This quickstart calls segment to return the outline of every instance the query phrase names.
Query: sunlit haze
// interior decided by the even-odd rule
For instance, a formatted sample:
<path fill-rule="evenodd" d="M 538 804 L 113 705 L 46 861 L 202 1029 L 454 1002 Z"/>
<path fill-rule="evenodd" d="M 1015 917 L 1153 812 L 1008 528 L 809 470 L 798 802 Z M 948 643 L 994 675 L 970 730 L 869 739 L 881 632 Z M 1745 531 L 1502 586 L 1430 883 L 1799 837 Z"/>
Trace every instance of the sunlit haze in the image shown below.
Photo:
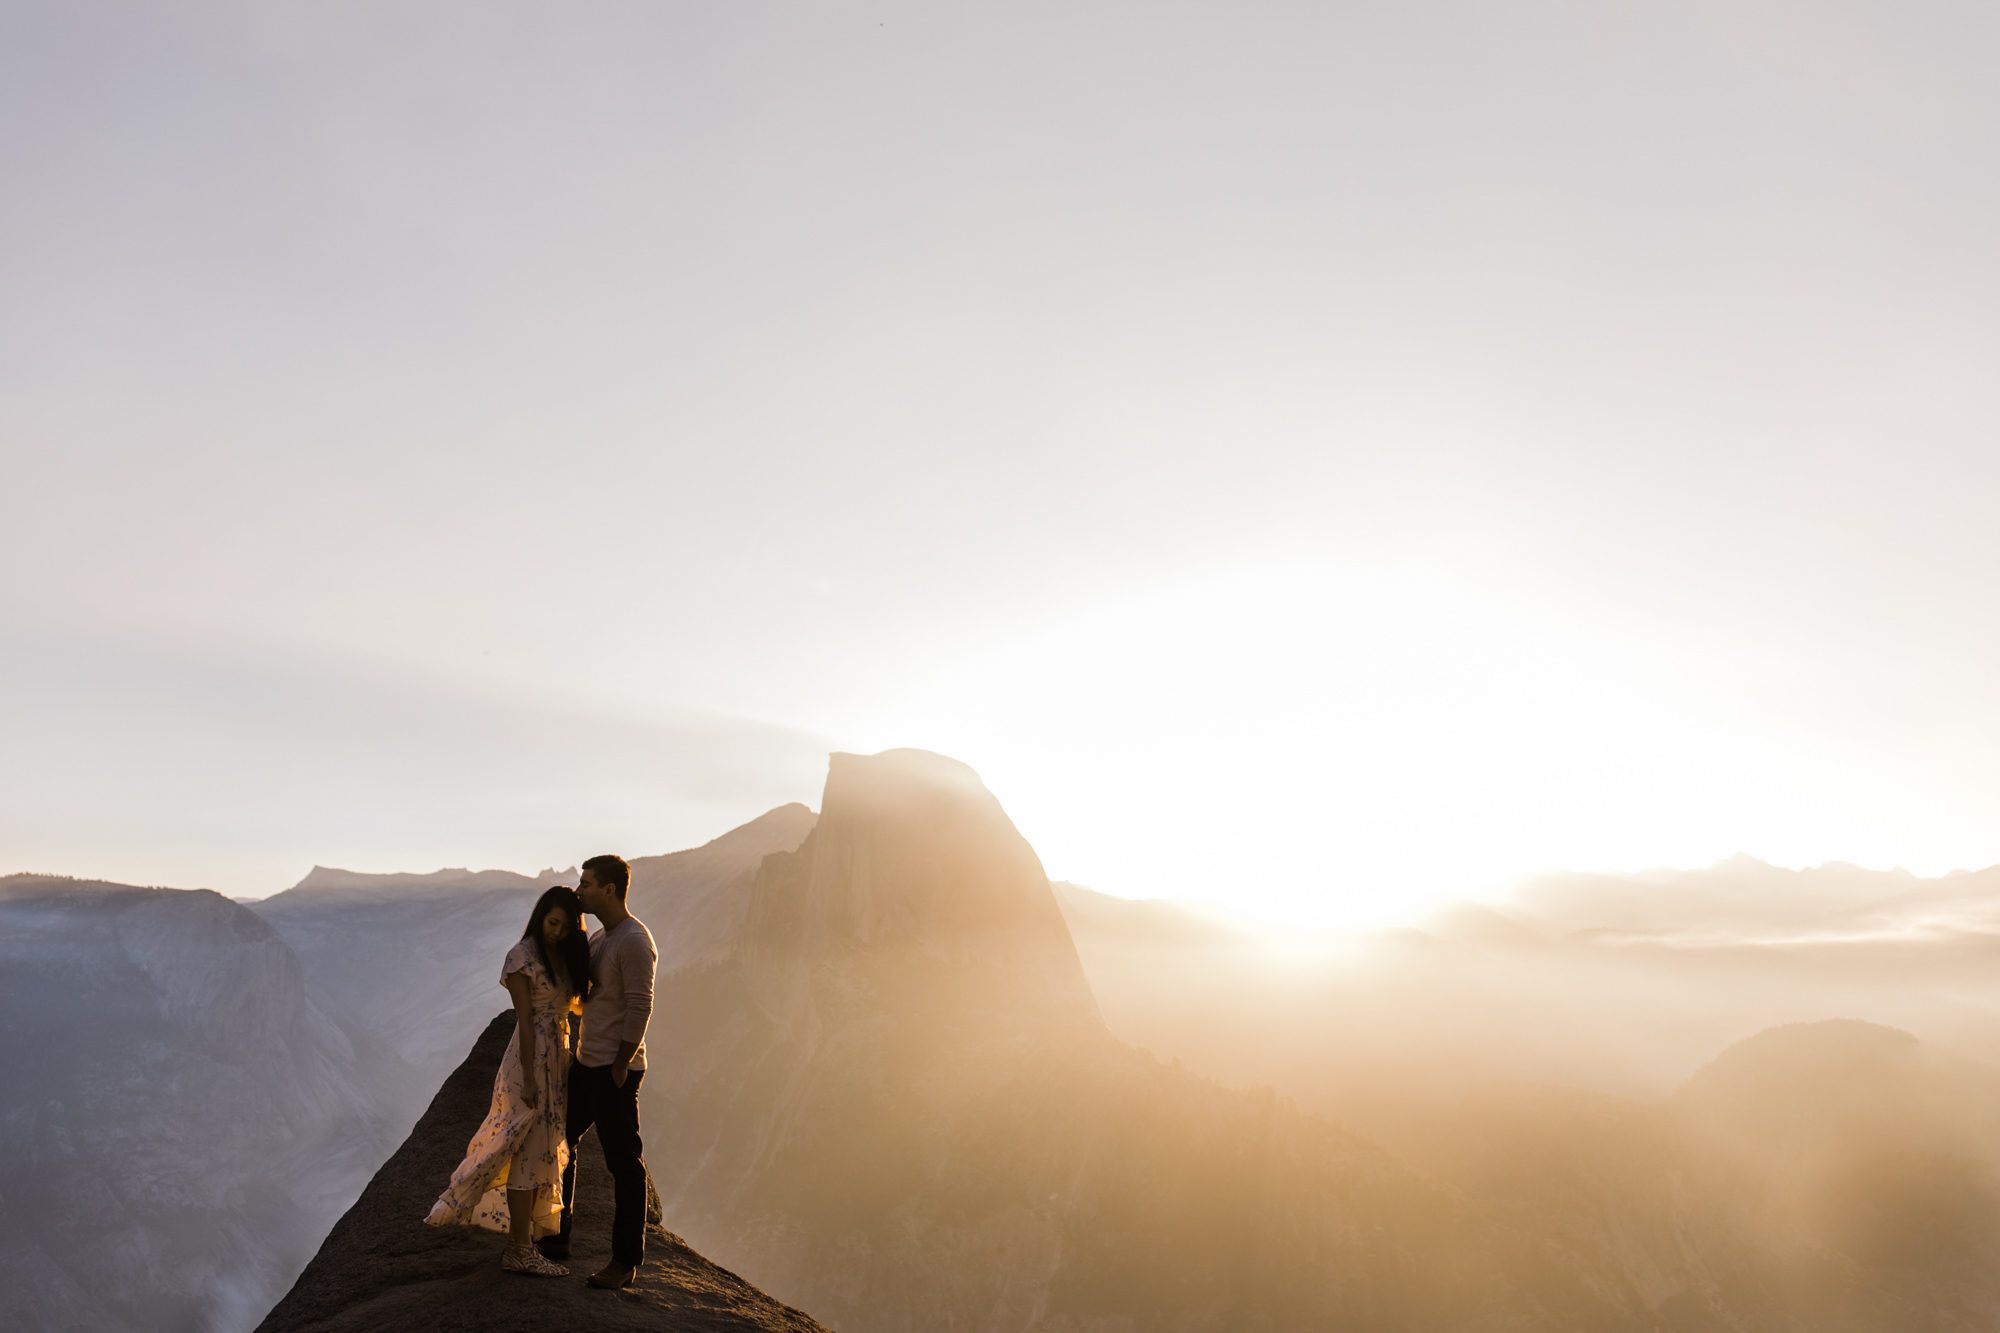
<path fill-rule="evenodd" d="M 817 804 L 829 750 L 937 749 L 975 767 L 1055 876 L 1123 897 L 1190 897 L 1256 920 L 1349 926 L 1403 920 L 1541 869 L 1700 866 L 1741 851 L 1790 867 L 1839 860 L 1930 874 L 2000 862 L 2000 523 L 2000 186 L 1994 8 L 1967 4 L 648 6 L 0 4 L 0 752 L 0 867 L 268 895 L 320 864 L 360 870 L 565 866 L 610 847 L 638 856 L 696 844 L 787 800 Z"/>
<path fill-rule="evenodd" d="M 1988 816 L 1955 803 L 1908 755 L 1867 753 L 1860 737 L 1813 730 L 1784 706 L 1784 683 L 1809 668 L 1610 618 L 1587 624 L 1556 609 L 1434 577 L 1279 566 L 1244 569 L 1076 613 L 940 678 L 869 730 L 870 742 L 913 737 L 947 753 L 972 755 L 1050 864 L 1081 880 L 1126 892 L 1224 901 L 1249 918 L 1333 925 L 1394 922 L 1455 895 L 1492 893 L 1521 873 L 1556 867 L 1704 866 L 1747 846 L 1792 866 L 1835 858 L 1886 866 L 1903 860 L 1932 875 L 1980 857 Z"/>

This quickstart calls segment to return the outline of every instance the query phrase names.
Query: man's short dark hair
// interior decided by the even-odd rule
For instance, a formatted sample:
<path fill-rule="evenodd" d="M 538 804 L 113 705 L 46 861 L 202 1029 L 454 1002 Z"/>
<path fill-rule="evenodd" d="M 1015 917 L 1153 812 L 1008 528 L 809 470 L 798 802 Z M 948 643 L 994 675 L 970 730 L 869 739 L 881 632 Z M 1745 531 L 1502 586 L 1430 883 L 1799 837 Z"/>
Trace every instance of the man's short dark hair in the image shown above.
<path fill-rule="evenodd" d="M 622 903 L 626 898 L 630 881 L 630 867 L 622 857 L 610 853 L 591 857 L 582 863 L 581 870 L 594 872 L 597 883 L 611 890 Z"/>

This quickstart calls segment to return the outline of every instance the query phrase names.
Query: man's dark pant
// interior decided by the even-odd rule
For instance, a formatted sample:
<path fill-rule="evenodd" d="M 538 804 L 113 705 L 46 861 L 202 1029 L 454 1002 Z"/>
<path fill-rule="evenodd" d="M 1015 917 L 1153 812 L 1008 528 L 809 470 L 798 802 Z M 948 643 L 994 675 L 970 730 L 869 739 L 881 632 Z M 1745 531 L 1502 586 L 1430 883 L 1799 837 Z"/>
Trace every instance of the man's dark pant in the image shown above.
<path fill-rule="evenodd" d="M 559 1231 L 560 1243 L 567 1248 L 571 1237 L 578 1141 L 594 1123 L 604 1158 L 614 1183 L 614 1213 L 611 1232 L 613 1264 L 636 1269 L 643 1259 L 647 1177 L 639 1128 L 638 1093 L 644 1070 L 629 1070 L 622 1088 L 613 1084 L 610 1066 L 594 1068 L 577 1063 L 571 1065 L 567 1109 L 568 1164 L 563 1177 L 564 1208 Z"/>

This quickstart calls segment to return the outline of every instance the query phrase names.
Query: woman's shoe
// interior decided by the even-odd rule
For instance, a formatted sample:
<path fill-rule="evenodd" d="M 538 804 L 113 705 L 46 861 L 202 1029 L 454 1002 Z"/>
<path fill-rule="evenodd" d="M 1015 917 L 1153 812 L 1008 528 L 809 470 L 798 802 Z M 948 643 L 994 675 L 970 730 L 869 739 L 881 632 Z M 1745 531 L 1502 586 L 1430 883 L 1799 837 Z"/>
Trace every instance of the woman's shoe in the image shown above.
<path fill-rule="evenodd" d="M 509 1243 L 502 1255 L 502 1266 L 504 1270 L 542 1277 L 560 1277 L 569 1275 L 569 1268 L 550 1261 L 532 1246 L 519 1246 Z"/>

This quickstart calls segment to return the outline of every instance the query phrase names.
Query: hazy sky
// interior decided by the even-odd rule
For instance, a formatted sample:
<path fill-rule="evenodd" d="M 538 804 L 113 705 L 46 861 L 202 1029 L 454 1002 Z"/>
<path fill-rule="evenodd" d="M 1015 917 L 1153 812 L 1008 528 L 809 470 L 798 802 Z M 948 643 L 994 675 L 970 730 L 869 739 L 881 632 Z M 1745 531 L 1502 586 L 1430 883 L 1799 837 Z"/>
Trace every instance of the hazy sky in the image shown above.
<path fill-rule="evenodd" d="M 940 748 L 978 767 L 1056 874 L 1122 894 L 1203 896 L 1292 919 L 1375 920 L 1536 867 L 1700 864 L 1740 849 L 1793 866 L 1836 858 L 1933 872 L 2000 861 L 2000 80 L 2000 8 L 1965 2 L 665 5 L 0 3 L 0 866 L 269 893 L 318 862 L 367 869 L 568 864 L 601 849 L 669 851 L 818 788 L 828 749 Z"/>

